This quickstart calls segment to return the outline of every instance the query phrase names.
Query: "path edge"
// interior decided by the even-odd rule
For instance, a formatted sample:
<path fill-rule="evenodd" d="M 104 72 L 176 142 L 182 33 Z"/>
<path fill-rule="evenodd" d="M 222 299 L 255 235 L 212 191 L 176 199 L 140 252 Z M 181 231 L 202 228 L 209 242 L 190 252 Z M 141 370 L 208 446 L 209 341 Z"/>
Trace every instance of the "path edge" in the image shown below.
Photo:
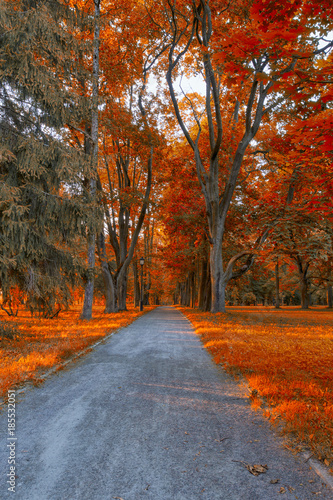
<path fill-rule="evenodd" d="M 324 465 L 318 460 L 314 458 L 312 458 L 312 454 L 309 452 L 302 452 L 298 455 L 305 461 L 303 462 L 308 462 L 311 467 L 327 486 L 333 490 L 333 477 L 328 468 Z M 240 383 L 231 375 L 226 372 L 228 376 L 229 375 L 240 385 L 244 384 L 248 389 L 250 393 L 251 391 L 250 385 L 244 376 L 240 382 Z M 175 307 L 182 315 L 192 327 L 195 334 L 195 327 L 183 312 L 176 306 Z M 218 364 L 214 363 L 217 367 L 225 371 L 223 363 Z M 200 341 L 201 343 L 200 337 L 197 333 Z M 206 349 L 203 344 L 202 344 L 203 348 Z"/>
<path fill-rule="evenodd" d="M 61 371 L 69 364 L 76 361 L 87 354 L 99 345 L 106 342 L 108 340 L 114 335 L 118 333 L 122 330 L 128 327 L 147 314 L 153 310 L 148 311 L 144 311 L 144 314 L 134 319 L 134 321 L 128 324 L 118 328 L 108 334 L 100 340 L 88 346 L 82 350 L 73 354 L 71 357 L 58 363 L 44 373 L 38 377 L 38 382 L 42 383 L 49 377 L 56 373 Z M 35 384 L 29 380 L 18 385 L 16 389 L 14 386 L 14 388 L 16 395 L 25 393 L 27 390 L 37 386 L 39 383 Z M 7 405 L 3 398 L 0 398 L 0 414 Z"/>

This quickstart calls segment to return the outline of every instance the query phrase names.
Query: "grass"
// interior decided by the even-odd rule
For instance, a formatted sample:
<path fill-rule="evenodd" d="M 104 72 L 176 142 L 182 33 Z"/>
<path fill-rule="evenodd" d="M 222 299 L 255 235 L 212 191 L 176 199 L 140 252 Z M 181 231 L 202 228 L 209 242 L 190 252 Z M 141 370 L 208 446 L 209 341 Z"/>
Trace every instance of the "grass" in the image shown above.
<path fill-rule="evenodd" d="M 6 398 L 7 390 L 29 381 L 36 384 L 40 382 L 41 375 L 53 367 L 83 350 L 117 329 L 128 325 L 140 316 L 155 307 L 145 307 L 145 312 L 140 312 L 136 309 L 132 308 L 125 312 L 103 315 L 103 306 L 96 305 L 93 310 L 93 319 L 89 321 L 83 321 L 79 319 L 82 306 L 77 306 L 53 319 L 31 318 L 27 311 L 22 311 L 18 317 L 9 317 L 4 313 L 0 313 L 0 320 L 18 331 L 18 335 L 0 339 L 0 397 Z"/>
<path fill-rule="evenodd" d="M 191 322 L 200 336 L 204 345 L 212 355 L 215 362 L 224 366 L 228 372 L 236 376 L 241 375 L 246 378 L 252 390 L 251 398 L 255 407 L 261 407 L 266 417 L 274 423 L 283 423 L 284 430 L 294 436 L 299 443 L 304 443 L 311 448 L 313 454 L 328 466 L 333 466 L 333 312 L 323 307 L 319 307 L 304 311 L 294 307 L 287 307 L 280 310 L 265 307 L 228 307 L 227 313 L 211 314 L 185 308 L 180 308 Z"/>

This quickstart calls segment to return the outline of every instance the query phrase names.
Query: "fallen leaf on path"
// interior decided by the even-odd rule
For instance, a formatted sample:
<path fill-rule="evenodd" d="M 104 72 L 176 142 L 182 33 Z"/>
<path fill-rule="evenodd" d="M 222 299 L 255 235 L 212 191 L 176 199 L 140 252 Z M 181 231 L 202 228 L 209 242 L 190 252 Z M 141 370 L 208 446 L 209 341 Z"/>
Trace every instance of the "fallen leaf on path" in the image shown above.
<path fill-rule="evenodd" d="M 281 487 L 279 493 L 282 494 L 286 493 L 286 489 L 283 487 Z"/>
<path fill-rule="evenodd" d="M 249 472 L 255 476 L 257 476 L 262 473 L 264 473 L 268 470 L 268 466 L 266 465 L 256 464 L 252 465 L 248 464 L 245 462 L 241 461 L 237 461 L 233 460 L 234 462 L 238 462 L 242 464 L 245 468 L 246 467 Z"/>
<path fill-rule="evenodd" d="M 264 473 L 268 470 L 268 466 L 266 465 L 254 464 L 256 465 L 250 466 L 252 465 L 247 465 L 247 469 L 248 469 L 250 473 L 256 476 L 262 473 Z"/>
<path fill-rule="evenodd" d="M 272 484 L 277 484 L 279 481 L 279 479 L 273 479 L 269 482 Z"/>

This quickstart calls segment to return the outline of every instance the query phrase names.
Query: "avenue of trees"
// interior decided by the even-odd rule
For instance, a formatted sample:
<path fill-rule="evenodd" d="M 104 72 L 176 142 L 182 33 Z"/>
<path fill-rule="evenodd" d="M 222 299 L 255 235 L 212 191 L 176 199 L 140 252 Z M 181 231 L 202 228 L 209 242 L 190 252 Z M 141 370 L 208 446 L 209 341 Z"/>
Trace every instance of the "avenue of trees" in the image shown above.
<path fill-rule="evenodd" d="M 93 299 L 104 299 L 106 313 L 125 310 L 130 299 L 138 307 L 140 300 L 140 257 L 145 257 L 143 303 L 172 302 L 222 313 L 227 305 L 298 304 L 305 309 L 315 302 L 332 307 L 333 259 L 333 6 L 331 0 L 124 0 L 0 0 L 0 273 L 1 307 L 11 316 L 24 307 L 51 319 L 74 301 L 82 301 L 82 319 L 91 319 Z M 200 82 L 200 91 L 187 90 L 195 79 Z"/>

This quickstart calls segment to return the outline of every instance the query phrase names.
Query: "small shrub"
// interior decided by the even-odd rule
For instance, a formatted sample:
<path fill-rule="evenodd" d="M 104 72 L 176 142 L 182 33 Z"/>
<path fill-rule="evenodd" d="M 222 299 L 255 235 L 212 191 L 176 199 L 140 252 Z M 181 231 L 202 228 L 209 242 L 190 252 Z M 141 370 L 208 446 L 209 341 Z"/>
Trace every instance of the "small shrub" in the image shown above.
<path fill-rule="evenodd" d="M 245 305 L 255 305 L 256 303 L 256 296 L 251 292 L 247 292 L 249 293 L 245 293 L 242 298 Z"/>
<path fill-rule="evenodd" d="M 15 339 L 20 333 L 16 325 L 5 321 L 0 321 L 0 340 L 4 339 L 8 339 L 11 340 Z"/>

